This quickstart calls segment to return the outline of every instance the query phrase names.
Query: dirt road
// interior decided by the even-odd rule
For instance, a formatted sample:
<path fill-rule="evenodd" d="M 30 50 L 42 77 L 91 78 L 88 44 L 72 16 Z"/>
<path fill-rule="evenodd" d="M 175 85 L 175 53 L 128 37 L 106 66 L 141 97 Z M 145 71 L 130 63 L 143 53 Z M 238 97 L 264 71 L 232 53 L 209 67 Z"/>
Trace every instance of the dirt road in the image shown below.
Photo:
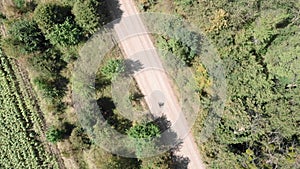
<path fill-rule="evenodd" d="M 164 73 L 164 69 L 161 61 L 158 55 L 152 42 L 148 34 L 139 34 L 142 30 L 146 30 L 140 18 L 135 18 L 131 20 L 126 19 L 125 17 L 138 14 L 138 11 L 133 0 L 119 0 L 119 8 L 122 12 L 122 18 L 120 22 L 114 25 L 114 30 L 121 41 L 120 45 L 123 50 L 125 56 L 129 59 L 140 61 L 144 68 L 138 73 L 134 75 L 134 77 L 140 89 L 145 96 L 145 99 L 152 114 L 159 115 L 163 112 L 173 125 L 177 120 L 177 125 L 173 128 L 178 135 L 185 135 L 181 149 L 177 154 L 189 158 L 190 162 L 188 168 L 193 169 L 201 169 L 205 168 L 200 156 L 197 146 L 194 141 L 193 137 L 188 128 L 187 122 L 185 118 L 182 118 L 180 105 L 174 92 L 170 81 L 166 73 Z M 159 102 L 164 102 L 163 107 L 159 106 Z M 135 32 L 135 36 L 130 33 Z M 158 93 L 155 97 L 153 93 Z M 164 100 L 159 101 L 159 98 Z"/>

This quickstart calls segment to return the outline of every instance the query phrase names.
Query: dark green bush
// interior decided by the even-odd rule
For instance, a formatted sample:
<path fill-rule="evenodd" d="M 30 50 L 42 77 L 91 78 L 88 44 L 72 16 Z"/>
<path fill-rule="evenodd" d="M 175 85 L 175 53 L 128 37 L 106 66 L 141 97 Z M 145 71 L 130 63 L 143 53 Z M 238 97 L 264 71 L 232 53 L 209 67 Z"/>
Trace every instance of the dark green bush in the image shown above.
<path fill-rule="evenodd" d="M 56 128 L 52 126 L 53 127 L 50 127 L 46 133 L 46 139 L 50 142 L 55 143 L 61 140 L 63 135 L 62 132 L 63 134 L 63 132 Z"/>
<path fill-rule="evenodd" d="M 160 130 L 158 126 L 152 123 L 146 123 L 144 124 L 136 125 L 130 128 L 127 132 L 127 134 L 131 137 L 136 138 L 151 139 L 155 137 L 159 137 L 160 135 Z"/>
<path fill-rule="evenodd" d="M 182 41 L 181 40 L 171 39 L 161 37 L 160 39 L 159 37 L 158 44 L 161 49 L 162 49 L 170 52 L 180 59 L 187 65 L 189 66 L 192 65 L 192 62 L 196 56 L 196 51 L 193 47 L 188 45 Z"/>

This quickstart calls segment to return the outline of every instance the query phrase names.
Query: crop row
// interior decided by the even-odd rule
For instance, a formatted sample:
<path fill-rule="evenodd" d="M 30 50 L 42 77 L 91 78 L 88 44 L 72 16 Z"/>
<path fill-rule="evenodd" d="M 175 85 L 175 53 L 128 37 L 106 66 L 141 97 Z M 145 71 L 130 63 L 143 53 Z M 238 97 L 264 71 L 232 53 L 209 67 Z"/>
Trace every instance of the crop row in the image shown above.
<path fill-rule="evenodd" d="M 42 133 L 41 130 L 41 120 L 28 94 L 26 94 L 26 89 L 16 70 L 16 66 L 12 64 L 15 63 L 0 52 L 0 92 L 0 103 L 1 107 L 0 112 L 0 128 L 1 132 L 0 137 L 0 168 L 56 168 L 57 165 L 53 158 L 46 152 L 44 147 L 39 140 Z"/>

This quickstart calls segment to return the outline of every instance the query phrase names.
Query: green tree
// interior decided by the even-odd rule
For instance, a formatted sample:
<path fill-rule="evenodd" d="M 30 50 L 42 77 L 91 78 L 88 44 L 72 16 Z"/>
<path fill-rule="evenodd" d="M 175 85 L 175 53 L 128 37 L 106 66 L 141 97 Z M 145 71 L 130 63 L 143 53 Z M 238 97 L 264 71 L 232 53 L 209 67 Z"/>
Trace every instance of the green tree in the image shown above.
<path fill-rule="evenodd" d="M 46 38 L 49 39 L 52 44 L 55 45 L 65 46 L 74 45 L 78 44 L 80 42 L 81 34 L 80 30 L 77 27 L 71 20 L 67 18 L 63 23 L 54 25 L 52 29 L 50 30 L 48 34 L 46 34 Z"/>
<path fill-rule="evenodd" d="M 300 84 L 299 71 L 300 73 L 300 55 L 299 57 L 300 49 L 300 43 L 298 39 L 300 38 L 299 33 L 296 33 L 300 30 L 298 26 L 292 26 L 294 27 L 289 27 L 288 32 L 285 32 L 274 41 L 272 46 L 269 49 L 264 57 L 267 64 L 267 67 L 271 74 L 272 78 L 276 79 L 279 81 L 277 83 L 283 87 L 285 87 L 288 85 L 293 85 Z"/>
<path fill-rule="evenodd" d="M 29 62 L 34 69 L 44 75 L 50 78 L 50 77 L 54 77 L 58 75 L 62 69 L 66 66 L 66 63 L 62 60 L 61 56 L 63 55 L 57 50 L 53 49 L 49 49 L 44 52 L 35 56 L 33 56 L 29 58 Z"/>
<path fill-rule="evenodd" d="M 32 53 L 33 52 L 45 49 L 48 43 L 45 39 L 45 38 L 35 22 L 30 20 L 19 20 L 15 22 L 13 22 L 10 26 L 9 24 L 8 35 L 3 41 L 3 45 L 6 50 L 5 50 L 8 54 L 9 55 L 13 57 L 19 57 L 19 55 Z"/>
<path fill-rule="evenodd" d="M 61 131 L 58 129 L 52 126 L 47 130 L 46 135 L 46 137 L 49 142 L 54 143 L 55 143 L 61 140 L 62 138 L 62 131 Z"/>
<path fill-rule="evenodd" d="M 99 27 L 102 23 L 100 23 L 101 19 L 102 21 L 104 17 L 100 15 L 100 12 L 98 11 L 100 4 L 100 2 L 96 0 L 77 0 L 74 5 L 72 11 L 72 12 L 75 16 L 75 20 L 78 25 L 85 31 L 90 34 L 94 33 Z"/>
<path fill-rule="evenodd" d="M 145 124 L 141 124 L 135 125 L 128 130 L 127 133 L 130 137 L 137 138 L 149 139 L 150 140 L 155 137 L 159 137 L 160 135 L 160 130 L 158 126 L 152 123 L 143 123 Z"/>
<path fill-rule="evenodd" d="M 34 12 L 34 18 L 38 25 L 41 30 L 45 33 L 51 31 L 54 26 L 55 25 L 64 23 L 67 18 L 73 18 L 72 13 L 71 15 L 71 10 L 69 7 L 63 6 L 53 3 L 39 3 Z"/>
<path fill-rule="evenodd" d="M 37 87 L 42 93 L 44 97 L 45 97 L 51 101 L 60 100 L 60 99 L 63 95 L 63 91 L 57 86 L 56 81 L 58 79 L 55 79 L 43 76 L 40 76 L 34 79 L 34 83 Z"/>
<path fill-rule="evenodd" d="M 190 46 L 191 44 L 188 45 L 187 43 L 181 40 L 172 38 L 171 39 L 163 37 L 160 37 L 158 41 L 158 46 L 162 49 L 167 51 L 170 52 L 183 61 L 186 65 L 191 66 L 194 59 L 196 55 L 196 48 L 192 46 Z"/>
<path fill-rule="evenodd" d="M 125 70 L 124 60 L 118 59 L 112 59 L 110 60 L 106 63 L 106 64 L 101 70 L 101 71 L 103 74 L 104 75 L 109 79 L 113 79 L 117 77 L 120 73 L 124 72 Z"/>

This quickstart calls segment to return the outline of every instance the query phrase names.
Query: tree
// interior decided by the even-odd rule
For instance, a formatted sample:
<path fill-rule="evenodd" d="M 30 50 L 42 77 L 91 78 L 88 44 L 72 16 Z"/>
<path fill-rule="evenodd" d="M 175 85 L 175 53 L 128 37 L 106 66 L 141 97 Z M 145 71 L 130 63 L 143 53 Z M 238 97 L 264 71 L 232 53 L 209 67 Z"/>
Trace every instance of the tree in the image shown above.
<path fill-rule="evenodd" d="M 72 12 L 75 16 L 75 20 L 78 25 L 85 31 L 90 34 L 94 33 L 99 27 L 101 25 L 100 21 L 103 20 L 104 17 L 100 15 L 98 9 L 100 5 L 100 2 L 96 0 L 77 0 L 74 5 L 72 11 Z"/>
<path fill-rule="evenodd" d="M 135 138 L 141 138 L 151 140 L 152 138 L 159 137 L 160 135 L 160 130 L 158 126 L 152 123 L 142 123 L 144 124 L 139 124 L 132 127 L 127 131 L 127 133 L 130 137 Z"/>
<path fill-rule="evenodd" d="M 270 48 L 264 57 L 267 64 L 267 67 L 270 72 L 271 76 L 279 82 L 277 82 L 281 87 L 285 87 L 288 85 L 292 85 L 299 84 L 300 82 L 299 74 L 300 70 L 300 58 L 299 54 L 300 52 L 300 48 L 299 46 L 300 44 L 298 39 L 300 38 L 299 34 L 297 33 L 299 30 L 298 26 L 293 26 L 295 27 L 289 27 L 288 35 L 286 32 L 275 40 Z"/>
<path fill-rule="evenodd" d="M 64 93 L 64 92 L 61 86 L 59 86 L 63 84 L 58 84 L 60 79 L 59 80 L 59 76 L 52 78 L 47 77 L 43 76 L 40 76 L 34 79 L 34 83 L 41 92 L 42 92 L 43 96 L 53 102 L 58 101 L 63 97 Z"/>
<path fill-rule="evenodd" d="M 125 71 L 125 65 L 123 60 L 119 59 L 113 59 L 109 60 L 106 64 L 101 70 L 101 71 L 107 78 L 112 80 L 113 79 L 114 79 L 121 73 Z"/>
<path fill-rule="evenodd" d="M 20 56 L 16 54 L 27 54 L 45 49 L 48 43 L 42 33 L 38 26 L 34 21 L 30 20 L 19 20 L 15 22 L 14 22 L 10 25 L 9 26 L 8 33 L 8 37 L 4 39 L 4 46 L 9 55 L 13 57 L 18 57 Z"/>
<path fill-rule="evenodd" d="M 171 52 L 171 53 L 183 61 L 186 65 L 191 66 L 194 59 L 196 55 L 196 51 L 197 49 L 193 47 L 195 44 L 193 45 L 189 44 L 182 40 L 171 38 L 171 39 L 163 37 L 160 37 L 158 41 L 158 44 L 161 49 Z"/>
<path fill-rule="evenodd" d="M 45 33 L 51 31 L 54 26 L 55 25 L 64 23 L 67 18 L 72 19 L 73 17 L 71 13 L 71 9 L 68 7 L 63 6 L 53 3 L 40 3 L 36 8 L 34 12 L 34 18 L 38 25 L 41 30 Z"/>
<path fill-rule="evenodd" d="M 74 45 L 78 44 L 80 41 L 81 33 L 79 29 L 77 27 L 71 20 L 67 18 L 62 24 L 55 24 L 48 34 L 46 34 L 46 38 L 49 39 L 52 44 L 55 45 L 65 46 Z"/>
<path fill-rule="evenodd" d="M 42 74 L 50 78 L 50 77 L 54 77 L 58 75 L 62 69 L 66 66 L 66 63 L 62 60 L 61 56 L 63 55 L 57 50 L 53 49 L 49 49 L 44 52 L 35 56 L 33 56 L 29 58 L 29 62 L 33 68 L 37 71 L 41 72 L 41 74 Z"/>
<path fill-rule="evenodd" d="M 52 126 L 47 130 L 46 134 L 46 138 L 49 142 L 54 143 L 55 143 L 61 140 L 62 138 L 62 131 L 61 131 L 58 129 Z"/>

